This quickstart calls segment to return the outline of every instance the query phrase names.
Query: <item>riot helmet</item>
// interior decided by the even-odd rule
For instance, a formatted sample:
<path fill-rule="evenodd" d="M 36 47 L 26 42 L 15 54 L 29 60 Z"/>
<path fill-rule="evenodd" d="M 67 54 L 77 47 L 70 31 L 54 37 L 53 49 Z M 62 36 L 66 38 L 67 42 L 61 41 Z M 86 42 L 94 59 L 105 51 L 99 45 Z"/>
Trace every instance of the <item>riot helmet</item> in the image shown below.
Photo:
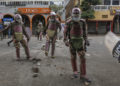
<path fill-rule="evenodd" d="M 14 18 L 15 22 L 22 23 L 22 18 L 20 14 L 15 14 Z"/>
<path fill-rule="evenodd" d="M 76 22 L 80 21 L 81 15 L 81 10 L 77 7 L 76 7 L 72 9 L 72 20 Z"/>
<path fill-rule="evenodd" d="M 50 15 L 50 19 L 51 21 L 55 21 L 56 17 L 56 13 L 55 12 L 51 12 Z"/>

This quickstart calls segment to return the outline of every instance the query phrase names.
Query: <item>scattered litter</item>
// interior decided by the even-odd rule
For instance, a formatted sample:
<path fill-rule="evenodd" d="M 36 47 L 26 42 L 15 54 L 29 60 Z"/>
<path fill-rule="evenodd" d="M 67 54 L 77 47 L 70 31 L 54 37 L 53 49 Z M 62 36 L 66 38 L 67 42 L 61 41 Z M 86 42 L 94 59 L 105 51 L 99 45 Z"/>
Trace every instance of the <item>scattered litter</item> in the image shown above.
<path fill-rule="evenodd" d="M 45 44 L 43 44 L 41 48 L 41 50 L 45 50 Z"/>
<path fill-rule="evenodd" d="M 34 77 L 38 77 L 38 73 L 34 73 L 33 76 Z"/>
<path fill-rule="evenodd" d="M 60 76 L 63 76 L 63 74 L 60 74 Z"/>
<path fill-rule="evenodd" d="M 37 66 L 40 66 L 41 65 L 40 62 L 37 62 Z"/>
<path fill-rule="evenodd" d="M 37 67 L 32 67 L 33 74 L 34 73 L 38 73 L 39 72 L 39 68 Z"/>
<path fill-rule="evenodd" d="M 33 66 L 35 67 L 32 67 L 33 77 L 38 77 L 39 69 L 37 66 Z"/>

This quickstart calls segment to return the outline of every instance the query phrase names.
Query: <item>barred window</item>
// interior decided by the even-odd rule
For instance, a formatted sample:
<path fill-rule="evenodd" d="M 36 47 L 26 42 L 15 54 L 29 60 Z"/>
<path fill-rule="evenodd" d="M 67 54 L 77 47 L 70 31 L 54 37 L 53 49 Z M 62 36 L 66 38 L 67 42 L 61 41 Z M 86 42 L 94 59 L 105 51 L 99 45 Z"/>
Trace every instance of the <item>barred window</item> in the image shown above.
<path fill-rule="evenodd" d="M 111 1 L 112 0 L 104 0 L 104 5 L 110 5 Z"/>
<path fill-rule="evenodd" d="M 119 0 L 113 0 L 112 4 L 115 5 L 119 5 Z"/>

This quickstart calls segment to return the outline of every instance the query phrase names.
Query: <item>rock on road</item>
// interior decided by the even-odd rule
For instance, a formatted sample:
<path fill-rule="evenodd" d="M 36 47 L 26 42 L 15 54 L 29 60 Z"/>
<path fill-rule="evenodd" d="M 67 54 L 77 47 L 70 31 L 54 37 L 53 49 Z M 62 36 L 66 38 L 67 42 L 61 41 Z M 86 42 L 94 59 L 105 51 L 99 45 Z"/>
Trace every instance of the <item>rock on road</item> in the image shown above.
<path fill-rule="evenodd" d="M 72 74 L 72 70 L 70 61 L 70 57 L 69 48 L 65 46 L 62 40 L 56 42 L 56 49 L 55 54 L 56 58 L 51 60 L 50 55 L 47 57 L 46 57 L 43 50 L 41 50 L 42 47 L 45 43 L 45 39 L 41 42 L 36 39 L 38 38 L 33 37 L 32 38 L 29 44 L 30 48 L 31 56 L 37 58 L 41 59 L 40 64 L 41 65 L 38 65 L 39 70 L 38 77 L 33 77 L 32 67 L 36 65 L 32 63 L 34 62 L 24 60 L 26 58 L 23 47 L 22 49 L 21 47 L 21 57 L 23 60 L 23 61 L 17 62 L 19 61 L 16 61 L 15 49 L 12 43 L 9 48 L 6 43 L 11 39 L 5 39 L 2 41 L 0 41 L 0 86 L 85 86 L 80 82 L 79 78 L 77 79 L 72 79 L 70 78 Z M 92 80 L 92 82 L 91 86 L 120 86 L 120 65 L 117 61 L 117 60 L 113 58 L 109 51 L 107 49 L 104 44 L 104 36 L 91 36 L 89 37 L 90 41 L 90 47 L 88 47 L 88 50 L 86 54 L 87 64 L 87 73 L 88 77 Z M 79 58 L 77 58 L 78 60 L 79 61 Z M 79 66 L 79 62 L 78 63 Z"/>

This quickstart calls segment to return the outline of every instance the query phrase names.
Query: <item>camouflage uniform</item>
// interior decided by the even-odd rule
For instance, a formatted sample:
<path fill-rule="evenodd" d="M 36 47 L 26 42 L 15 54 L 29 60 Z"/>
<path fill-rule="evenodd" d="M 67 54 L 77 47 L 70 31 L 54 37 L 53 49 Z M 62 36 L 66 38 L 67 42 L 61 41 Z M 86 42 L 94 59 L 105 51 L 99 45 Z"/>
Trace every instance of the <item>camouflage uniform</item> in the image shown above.
<path fill-rule="evenodd" d="M 29 38 L 25 30 L 25 28 L 23 24 L 22 23 L 14 22 L 10 24 L 8 28 L 11 27 L 11 28 L 13 32 L 13 39 L 16 50 L 16 55 L 19 60 L 20 58 L 20 42 L 21 44 L 25 50 L 26 56 L 27 54 L 27 59 L 31 58 L 30 57 L 28 45 L 25 39 L 24 38 L 24 34 L 27 38 L 28 41 L 29 39 Z"/>
<path fill-rule="evenodd" d="M 59 21 L 55 20 L 56 21 L 49 21 L 46 28 L 47 29 L 46 32 L 47 35 L 46 36 L 47 40 L 46 41 L 45 54 L 47 55 L 49 51 L 50 45 L 51 42 L 52 44 L 52 46 L 51 55 L 53 58 L 55 49 L 55 44 L 57 37 L 57 29 L 59 28 L 61 31 L 61 25 Z"/>
<path fill-rule="evenodd" d="M 66 40 L 69 39 L 69 44 L 71 56 L 71 60 L 73 72 L 74 72 L 78 71 L 77 66 L 77 65 L 76 59 L 77 53 L 80 58 L 80 76 L 85 76 L 86 74 L 86 63 L 85 54 L 84 43 L 87 39 L 87 35 L 86 22 L 83 20 L 78 21 L 80 22 L 74 22 L 74 21 L 70 19 L 70 20 L 67 21 L 66 24 L 64 32 L 64 42 L 68 41 Z"/>

